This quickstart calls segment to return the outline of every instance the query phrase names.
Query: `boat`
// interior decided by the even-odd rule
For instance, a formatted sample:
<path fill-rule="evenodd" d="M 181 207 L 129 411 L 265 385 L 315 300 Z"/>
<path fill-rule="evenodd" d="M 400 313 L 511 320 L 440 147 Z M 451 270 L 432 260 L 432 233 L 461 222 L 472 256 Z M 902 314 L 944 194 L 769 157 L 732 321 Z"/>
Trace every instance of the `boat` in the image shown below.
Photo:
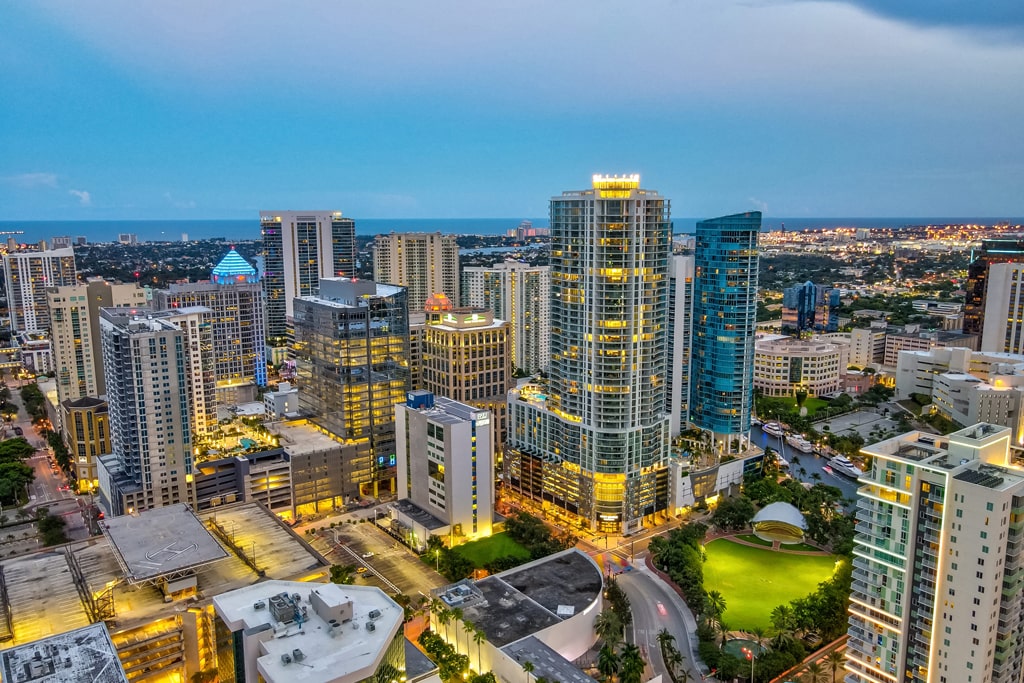
<path fill-rule="evenodd" d="M 784 430 L 781 424 L 774 422 L 765 423 L 762 427 L 762 431 L 772 436 L 781 438 L 784 434 Z"/>
<path fill-rule="evenodd" d="M 822 468 L 824 472 L 828 473 L 826 474 L 834 475 L 834 472 L 832 468 L 828 465 L 824 465 Z"/>
<path fill-rule="evenodd" d="M 751 424 L 754 426 L 761 426 L 763 423 L 760 419 L 752 415 L 751 420 Z"/>
<path fill-rule="evenodd" d="M 775 455 L 776 461 L 779 468 L 785 469 L 790 467 L 790 463 L 780 452 L 776 452 Z"/>
<path fill-rule="evenodd" d="M 838 473 L 853 478 L 858 478 L 864 474 L 862 470 L 856 466 L 853 462 L 844 456 L 840 455 L 836 455 L 829 460 L 828 464 Z"/>
<path fill-rule="evenodd" d="M 800 434 L 792 434 L 786 438 L 786 443 L 797 450 L 806 453 L 812 453 L 814 449 L 814 445 Z"/>

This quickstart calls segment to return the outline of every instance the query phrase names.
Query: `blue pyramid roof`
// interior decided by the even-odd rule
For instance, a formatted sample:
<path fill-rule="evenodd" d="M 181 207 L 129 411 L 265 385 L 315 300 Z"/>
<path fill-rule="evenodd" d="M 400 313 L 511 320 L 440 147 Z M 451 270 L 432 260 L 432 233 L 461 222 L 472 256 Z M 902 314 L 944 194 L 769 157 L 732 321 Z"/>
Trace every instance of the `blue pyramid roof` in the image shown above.
<path fill-rule="evenodd" d="M 232 247 L 212 271 L 212 280 L 219 283 L 236 282 L 257 282 L 256 269 L 250 264 Z"/>

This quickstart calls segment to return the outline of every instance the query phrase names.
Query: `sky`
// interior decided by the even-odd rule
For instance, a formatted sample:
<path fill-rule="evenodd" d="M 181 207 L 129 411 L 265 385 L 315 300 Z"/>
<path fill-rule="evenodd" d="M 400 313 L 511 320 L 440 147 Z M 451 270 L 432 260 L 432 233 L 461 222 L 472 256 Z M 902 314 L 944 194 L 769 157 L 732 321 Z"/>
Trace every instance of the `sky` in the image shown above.
<path fill-rule="evenodd" d="M 70 220 L 252 218 L 259 209 L 330 209 L 358 218 L 523 217 L 546 215 L 550 196 L 588 187 L 592 173 L 641 173 L 643 186 L 668 196 L 675 216 L 712 216 L 753 209 L 788 217 L 1021 217 L 1024 208 L 1024 4 L 1016 0 L 860 0 L 652 0 L 631 3 L 594 0 L 283 2 L 278 0 L 141 2 L 134 0 L 0 2 L 0 220 Z"/>

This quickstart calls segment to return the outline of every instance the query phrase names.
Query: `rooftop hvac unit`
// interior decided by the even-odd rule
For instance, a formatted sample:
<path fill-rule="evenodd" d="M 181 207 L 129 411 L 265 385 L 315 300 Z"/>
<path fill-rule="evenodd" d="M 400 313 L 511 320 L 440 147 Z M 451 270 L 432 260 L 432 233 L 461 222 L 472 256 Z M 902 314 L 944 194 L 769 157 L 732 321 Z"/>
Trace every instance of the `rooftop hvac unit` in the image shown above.
<path fill-rule="evenodd" d="M 295 662 L 301 662 L 305 657 L 304 653 L 299 649 L 297 648 L 292 651 L 292 657 Z"/>
<path fill-rule="evenodd" d="M 374 622 L 370 621 L 366 622 L 365 627 L 367 631 L 371 632 L 375 631 L 375 626 Z"/>
<path fill-rule="evenodd" d="M 253 604 L 253 609 L 256 610 L 262 610 L 266 608 L 266 602 L 263 600 L 259 600 Z"/>
<path fill-rule="evenodd" d="M 287 665 L 291 663 L 292 663 L 292 656 L 288 654 L 282 654 L 281 657 L 282 664 Z"/>
<path fill-rule="evenodd" d="M 371 620 L 375 620 L 381 617 L 381 613 L 379 609 L 372 609 L 368 614 L 368 615 Z"/>

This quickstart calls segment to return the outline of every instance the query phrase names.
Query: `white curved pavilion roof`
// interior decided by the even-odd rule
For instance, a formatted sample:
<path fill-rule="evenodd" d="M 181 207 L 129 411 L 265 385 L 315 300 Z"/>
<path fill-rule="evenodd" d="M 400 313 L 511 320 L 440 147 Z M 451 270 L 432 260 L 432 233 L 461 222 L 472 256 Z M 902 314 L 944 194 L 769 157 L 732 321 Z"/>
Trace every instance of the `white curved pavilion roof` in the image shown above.
<path fill-rule="evenodd" d="M 752 520 L 753 524 L 757 524 L 763 522 L 783 522 L 803 530 L 807 530 L 807 525 L 803 515 L 795 506 L 785 502 L 775 502 L 766 506 L 757 513 Z"/>

